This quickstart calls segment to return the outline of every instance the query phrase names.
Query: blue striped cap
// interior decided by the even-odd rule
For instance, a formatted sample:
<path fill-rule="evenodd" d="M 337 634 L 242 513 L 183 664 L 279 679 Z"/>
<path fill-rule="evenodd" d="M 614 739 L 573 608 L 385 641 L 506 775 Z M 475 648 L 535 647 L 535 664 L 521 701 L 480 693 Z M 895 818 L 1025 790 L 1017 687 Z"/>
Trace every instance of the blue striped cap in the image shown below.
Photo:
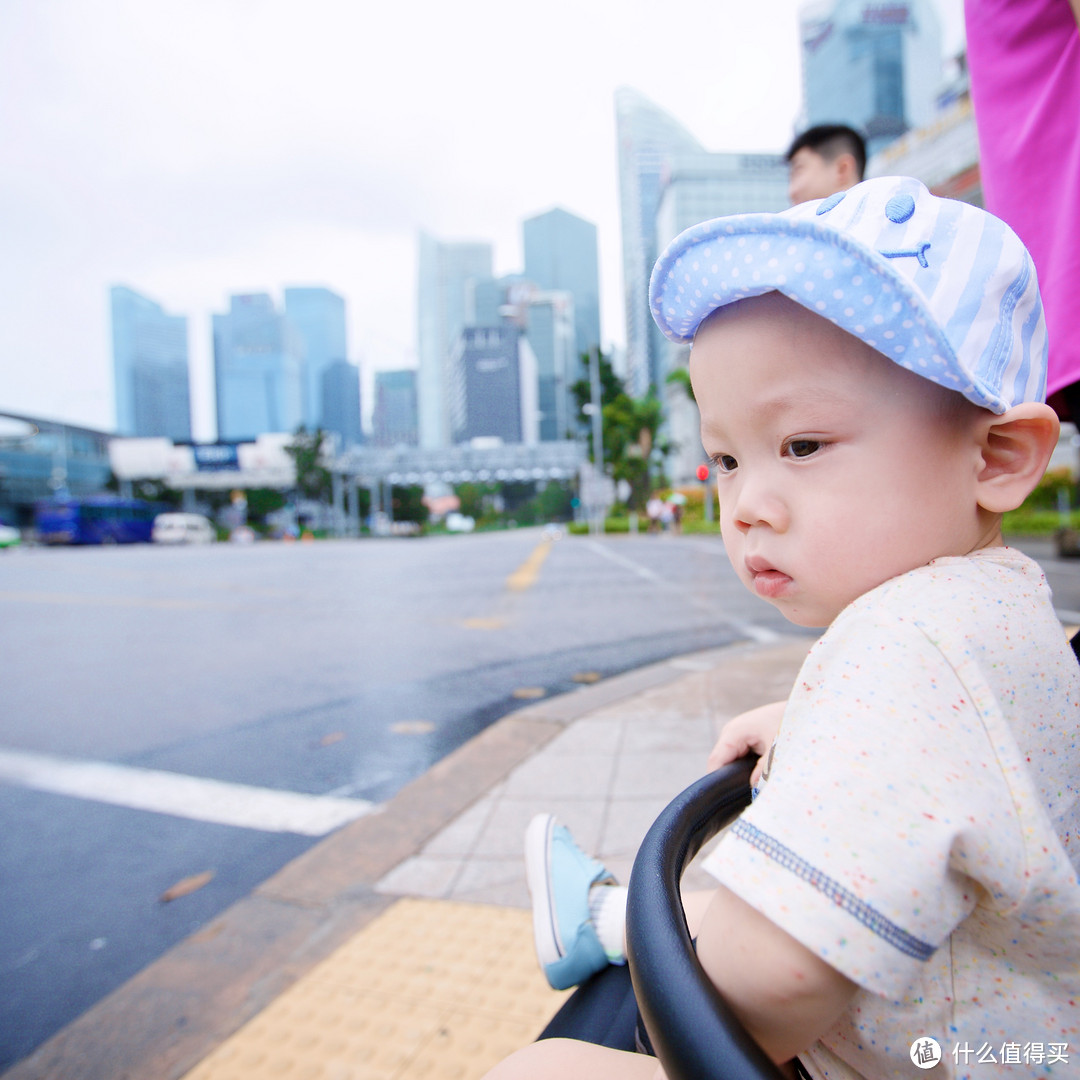
<path fill-rule="evenodd" d="M 918 180 L 884 176 L 820 200 L 803 203 L 782 212 L 738 215 L 710 220 L 684 231 L 668 246 L 653 270 L 649 294 L 653 317 L 666 336 L 677 343 L 691 341 L 700 323 L 714 310 L 741 299 L 777 290 L 856 336 L 892 360 L 998 414 L 1021 402 L 1045 399 L 1047 336 L 1034 266 L 1020 239 L 1004 222 L 970 204 L 934 196 Z"/>

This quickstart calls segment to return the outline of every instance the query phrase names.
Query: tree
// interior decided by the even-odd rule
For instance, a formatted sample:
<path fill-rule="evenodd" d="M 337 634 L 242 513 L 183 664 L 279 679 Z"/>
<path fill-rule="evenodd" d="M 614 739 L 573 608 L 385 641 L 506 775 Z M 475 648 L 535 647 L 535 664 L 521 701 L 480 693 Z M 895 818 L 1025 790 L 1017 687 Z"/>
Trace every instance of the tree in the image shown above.
<path fill-rule="evenodd" d="M 286 450 L 294 460 L 296 471 L 296 490 L 303 497 L 329 503 L 332 498 L 332 482 L 331 473 L 324 463 L 323 451 L 324 433 L 320 428 L 310 434 L 302 424 L 297 430 Z"/>
<path fill-rule="evenodd" d="M 603 451 L 604 460 L 615 480 L 627 480 L 632 491 L 627 505 L 632 509 L 643 510 L 652 487 L 651 453 L 658 445 L 658 433 L 663 420 L 662 404 L 652 389 L 644 398 L 633 398 L 626 392 L 624 382 L 615 375 L 609 359 L 601 355 L 599 362 L 599 379 L 601 386 Z M 583 424 L 588 422 L 583 406 L 591 402 L 591 382 L 586 378 L 577 381 L 572 388 Z M 660 449 L 667 451 L 666 445 L 659 445 Z"/>
<path fill-rule="evenodd" d="M 670 371 L 665 380 L 667 384 L 679 385 L 683 388 L 690 401 L 696 402 L 689 371 L 687 367 L 678 367 Z"/>

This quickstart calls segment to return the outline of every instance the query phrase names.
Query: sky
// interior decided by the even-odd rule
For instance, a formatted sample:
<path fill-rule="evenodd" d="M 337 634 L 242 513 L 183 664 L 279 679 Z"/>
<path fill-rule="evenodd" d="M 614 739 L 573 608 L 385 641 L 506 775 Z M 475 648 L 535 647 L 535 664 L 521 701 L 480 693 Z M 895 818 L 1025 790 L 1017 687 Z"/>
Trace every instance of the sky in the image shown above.
<path fill-rule="evenodd" d="M 346 297 L 349 360 L 361 366 L 366 413 L 375 370 L 415 366 L 417 235 L 422 229 L 443 240 L 486 240 L 494 243 L 497 274 L 521 270 L 521 221 L 558 205 L 598 225 L 603 336 L 609 347 L 624 344 L 614 101 L 616 87 L 630 85 L 661 106 L 713 151 L 783 151 L 795 131 L 801 96 L 796 0 L 684 0 L 674 6 L 643 0 L 552 0 L 519 6 L 500 0 L 397 0 L 3 0 L 0 20 L 0 409 L 111 430 L 114 421 L 108 288 L 123 283 L 188 319 L 194 436 L 214 438 L 210 315 L 227 310 L 230 294 L 267 291 L 280 303 L 284 286 L 323 285 Z M 962 41 L 959 0 L 939 0 L 947 47 Z"/>

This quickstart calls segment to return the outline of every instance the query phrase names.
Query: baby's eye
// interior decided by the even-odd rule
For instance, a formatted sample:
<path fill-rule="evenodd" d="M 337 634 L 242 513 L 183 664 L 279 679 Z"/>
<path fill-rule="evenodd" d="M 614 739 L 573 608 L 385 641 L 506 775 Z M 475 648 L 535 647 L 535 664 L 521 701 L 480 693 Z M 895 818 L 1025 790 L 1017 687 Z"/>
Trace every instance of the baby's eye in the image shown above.
<path fill-rule="evenodd" d="M 726 454 L 719 454 L 714 459 L 719 471 L 723 473 L 729 473 L 734 471 L 738 466 L 737 460 L 734 456 Z"/>
<path fill-rule="evenodd" d="M 791 456 L 797 458 L 803 458 L 811 456 L 821 448 L 822 444 L 820 441 L 809 439 L 795 439 L 786 444 L 786 452 Z"/>

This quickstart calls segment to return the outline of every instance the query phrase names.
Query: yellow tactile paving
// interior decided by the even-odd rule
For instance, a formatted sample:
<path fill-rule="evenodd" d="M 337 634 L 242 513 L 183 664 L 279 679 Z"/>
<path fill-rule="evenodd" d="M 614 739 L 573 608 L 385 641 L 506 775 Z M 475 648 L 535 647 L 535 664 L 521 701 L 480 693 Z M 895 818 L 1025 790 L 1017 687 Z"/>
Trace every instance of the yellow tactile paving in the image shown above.
<path fill-rule="evenodd" d="M 468 1080 L 481 1076 L 495 1062 L 534 1038 L 568 995 L 550 990 L 535 961 L 530 914 L 516 908 L 403 898 L 293 986 L 185 1076 L 185 1080 L 260 1080 L 270 1077 L 313 1080 Z"/>

